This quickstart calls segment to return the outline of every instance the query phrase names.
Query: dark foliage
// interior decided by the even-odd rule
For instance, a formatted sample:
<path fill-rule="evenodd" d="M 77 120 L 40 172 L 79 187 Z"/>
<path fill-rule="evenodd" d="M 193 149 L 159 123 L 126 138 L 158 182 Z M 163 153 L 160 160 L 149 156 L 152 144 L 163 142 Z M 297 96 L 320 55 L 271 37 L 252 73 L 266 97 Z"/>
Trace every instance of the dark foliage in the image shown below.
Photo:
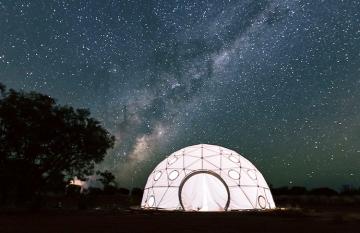
<path fill-rule="evenodd" d="M 104 171 L 97 171 L 97 175 L 101 177 L 99 180 L 101 181 L 104 186 L 104 187 L 111 186 L 115 186 L 115 177 L 110 171 L 106 170 Z"/>
<path fill-rule="evenodd" d="M 80 187 L 76 185 L 71 185 L 71 184 L 67 186 L 66 189 L 66 193 L 64 193 L 68 196 L 72 196 L 72 197 L 76 196 L 75 197 L 80 195 L 81 193 L 80 194 L 81 187 Z"/>
<path fill-rule="evenodd" d="M 29 197 L 37 193 L 52 191 L 60 187 L 64 188 L 64 178 L 76 176 L 81 177 L 93 173 L 94 165 L 102 161 L 108 149 L 114 145 L 114 138 L 102 127 L 98 121 L 90 117 L 90 112 L 85 109 L 75 109 L 69 106 L 58 105 L 54 99 L 46 95 L 33 92 L 28 93 L 11 90 L 7 91 L 1 83 L 0 89 L 0 183 L 3 201 L 10 191 L 15 193 L 20 197 Z M 110 176 L 105 178 L 109 180 Z"/>

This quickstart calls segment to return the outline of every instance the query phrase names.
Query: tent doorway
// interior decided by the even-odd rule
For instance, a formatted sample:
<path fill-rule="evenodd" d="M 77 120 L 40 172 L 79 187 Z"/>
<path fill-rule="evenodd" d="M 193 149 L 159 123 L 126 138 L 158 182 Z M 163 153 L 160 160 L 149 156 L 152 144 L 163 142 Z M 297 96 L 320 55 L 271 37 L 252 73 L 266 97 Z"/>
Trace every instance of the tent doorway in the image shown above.
<path fill-rule="evenodd" d="M 180 203 L 184 211 L 226 211 L 229 205 L 230 198 L 229 189 L 223 179 L 217 174 L 213 172 L 207 170 L 205 171 L 197 171 L 190 174 L 184 179 L 180 186 L 179 191 L 179 195 Z"/>

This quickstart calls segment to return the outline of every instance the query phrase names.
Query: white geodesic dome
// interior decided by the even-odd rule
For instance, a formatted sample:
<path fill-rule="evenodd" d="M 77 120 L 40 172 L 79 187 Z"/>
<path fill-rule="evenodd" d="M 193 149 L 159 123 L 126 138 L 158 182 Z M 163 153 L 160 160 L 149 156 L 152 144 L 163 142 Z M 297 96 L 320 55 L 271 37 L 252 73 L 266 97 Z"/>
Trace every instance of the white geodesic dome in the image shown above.
<path fill-rule="evenodd" d="M 263 176 L 252 163 L 234 151 L 220 146 L 204 144 L 200 144 L 184 148 L 173 153 L 161 162 L 158 165 L 149 176 L 145 187 L 141 205 L 141 208 L 148 209 L 178 210 L 193 211 L 221 211 L 236 210 L 259 209 L 270 209 L 275 208 L 275 204 L 269 188 Z"/>

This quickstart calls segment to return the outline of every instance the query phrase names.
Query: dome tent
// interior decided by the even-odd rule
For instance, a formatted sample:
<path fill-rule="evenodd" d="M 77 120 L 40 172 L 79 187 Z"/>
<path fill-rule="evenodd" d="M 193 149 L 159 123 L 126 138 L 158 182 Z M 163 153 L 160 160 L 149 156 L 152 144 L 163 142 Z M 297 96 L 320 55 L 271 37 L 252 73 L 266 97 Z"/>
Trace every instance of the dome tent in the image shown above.
<path fill-rule="evenodd" d="M 192 211 L 221 211 L 255 209 L 271 209 L 276 207 L 271 192 L 265 180 L 261 174 L 252 163 L 234 151 L 219 146 L 204 144 L 200 144 L 184 148 L 173 153 L 161 162 L 156 167 L 149 176 L 145 188 L 140 208 L 147 209 L 177 210 Z"/>

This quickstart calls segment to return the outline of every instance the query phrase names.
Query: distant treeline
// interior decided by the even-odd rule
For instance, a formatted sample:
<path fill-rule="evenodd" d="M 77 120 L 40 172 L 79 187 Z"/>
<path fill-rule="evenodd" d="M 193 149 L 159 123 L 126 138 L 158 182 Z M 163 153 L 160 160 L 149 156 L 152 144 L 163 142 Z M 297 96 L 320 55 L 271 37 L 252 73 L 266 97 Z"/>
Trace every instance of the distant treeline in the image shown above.
<path fill-rule="evenodd" d="M 271 188 L 272 193 L 274 196 L 287 195 L 321 195 L 325 196 L 344 195 L 360 195 L 360 187 L 356 188 L 352 186 L 348 185 L 344 185 L 339 191 L 326 187 L 322 187 L 310 189 L 300 186 L 287 187 L 287 186 L 275 188 Z"/>
<path fill-rule="evenodd" d="M 138 196 L 142 197 L 143 193 L 143 189 L 139 188 L 133 188 L 130 190 L 126 188 L 118 187 L 111 185 L 105 185 L 103 189 L 97 188 L 90 188 L 86 190 L 82 193 L 80 191 L 81 187 L 74 185 L 70 185 L 66 188 L 65 195 L 71 196 L 84 195 L 99 195 L 97 194 L 106 195 L 116 195 L 118 194 L 128 196 L 134 196 L 138 197 Z"/>
<path fill-rule="evenodd" d="M 289 196 L 296 195 L 319 195 L 324 196 L 347 195 L 360 195 L 360 187 L 358 188 L 351 186 L 344 185 L 339 191 L 326 187 L 322 187 L 310 189 L 301 186 L 297 186 L 289 187 L 285 186 L 276 188 L 271 188 L 271 191 L 274 196 L 289 195 Z M 105 188 L 103 189 L 94 188 L 90 188 L 83 193 L 83 195 L 95 195 L 100 194 L 111 195 L 118 194 L 132 196 L 136 196 L 141 197 L 143 194 L 143 189 L 139 188 L 133 188 L 130 190 L 126 188 L 111 186 L 105 186 Z M 69 186 L 67 189 L 67 195 L 81 195 L 79 190 L 81 189 L 77 186 Z"/>

